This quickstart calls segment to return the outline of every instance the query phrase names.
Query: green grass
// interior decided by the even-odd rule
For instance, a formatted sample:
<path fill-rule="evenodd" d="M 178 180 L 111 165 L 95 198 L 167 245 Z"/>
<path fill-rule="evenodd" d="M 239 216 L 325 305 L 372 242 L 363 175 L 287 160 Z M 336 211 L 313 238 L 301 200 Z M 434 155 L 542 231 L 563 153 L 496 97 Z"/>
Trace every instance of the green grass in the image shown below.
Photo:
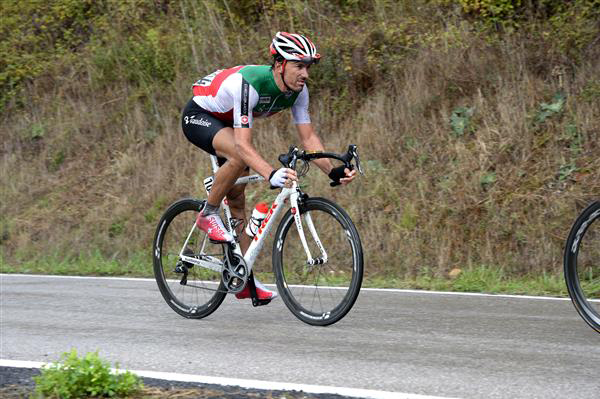
<path fill-rule="evenodd" d="M 82 254 L 76 257 L 63 257 L 58 254 L 53 254 L 33 260 L 14 261 L 9 264 L 4 258 L 0 258 L 0 272 L 5 273 L 38 274 L 63 275 L 103 276 L 153 277 L 153 273 L 152 260 L 149 254 L 137 253 L 125 260 L 121 260 L 114 258 L 106 258 L 99 251 L 87 254 Z"/>
<path fill-rule="evenodd" d="M 560 275 L 544 273 L 537 275 L 511 276 L 499 267 L 490 267 L 482 266 L 475 268 L 463 270 L 456 278 L 422 275 L 415 278 L 382 277 L 378 276 L 366 278 L 362 286 L 371 287 L 433 290 L 440 291 L 473 292 L 499 294 L 506 294 L 568 297 L 564 276 Z"/>
<path fill-rule="evenodd" d="M 540 295 L 549 296 L 568 296 L 563 275 L 544 273 L 536 275 L 513 276 L 500 267 L 484 266 L 467 269 L 463 269 L 457 277 L 452 278 L 424 272 L 416 277 L 365 275 L 362 287 L 378 288 L 422 289 L 427 290 L 467 292 L 478 292 L 500 294 Z M 152 260 L 149 254 L 137 254 L 124 261 L 103 257 L 98 251 L 87 255 L 65 259 L 60 258 L 58 254 L 36 261 L 26 261 L 16 264 L 7 264 L 3 258 L 0 264 L 0 272 L 5 273 L 65 275 L 98 276 L 120 276 L 153 278 Z M 258 280 L 268 283 L 274 282 L 274 276 L 271 271 L 256 272 Z M 332 286 L 343 282 L 331 281 Z M 584 286 L 586 290 L 592 289 Z"/>

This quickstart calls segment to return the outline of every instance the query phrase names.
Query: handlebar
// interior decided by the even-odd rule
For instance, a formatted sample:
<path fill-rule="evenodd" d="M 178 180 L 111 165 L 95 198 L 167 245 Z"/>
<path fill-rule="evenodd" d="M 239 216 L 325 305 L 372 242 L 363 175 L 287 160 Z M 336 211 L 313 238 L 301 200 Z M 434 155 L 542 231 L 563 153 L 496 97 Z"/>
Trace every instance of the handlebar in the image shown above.
<path fill-rule="evenodd" d="M 345 154 L 340 154 L 318 151 L 307 151 L 299 150 L 296 146 L 291 146 L 287 154 L 281 154 L 278 158 L 284 167 L 296 169 L 296 164 L 298 160 L 309 162 L 315 159 L 327 158 L 334 159 L 341 161 L 348 169 L 353 170 L 354 166 L 351 162 L 355 160 L 357 169 L 361 175 L 365 175 L 362 168 L 357 150 L 357 146 L 352 144 L 348 146 L 348 150 Z M 330 182 L 332 187 L 341 183 Z"/>

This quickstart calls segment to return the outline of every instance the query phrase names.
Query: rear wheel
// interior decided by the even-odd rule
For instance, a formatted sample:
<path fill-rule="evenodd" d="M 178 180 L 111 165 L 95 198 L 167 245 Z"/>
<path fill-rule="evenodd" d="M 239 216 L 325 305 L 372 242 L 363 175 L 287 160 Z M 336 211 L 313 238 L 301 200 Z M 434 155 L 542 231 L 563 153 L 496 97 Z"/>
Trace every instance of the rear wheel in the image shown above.
<path fill-rule="evenodd" d="M 575 307 L 583 319 L 596 331 L 600 333 L 600 202 L 594 202 L 587 207 L 575 221 L 567 240 L 564 257 L 564 274 L 569 294 Z"/>
<path fill-rule="evenodd" d="M 279 292 L 285 304 L 296 317 L 308 324 L 324 326 L 332 324 L 340 320 L 350 311 L 358 296 L 362 282 L 363 270 L 363 253 L 359 235 L 350 218 L 342 208 L 327 199 L 319 198 L 308 198 L 300 207 L 303 229 L 312 258 L 322 257 L 322 251 L 310 230 L 308 223 L 310 217 L 318 237 L 327 255 L 327 261 L 322 264 L 309 265 L 291 209 L 284 215 L 276 233 L 273 251 L 273 266 Z"/>
<path fill-rule="evenodd" d="M 154 252 L 153 260 L 155 278 L 161 293 L 168 305 L 177 313 L 187 318 L 202 318 L 208 316 L 218 308 L 226 296 L 226 291 L 221 278 L 222 261 L 224 256 L 222 245 L 209 243 L 206 233 L 195 227 L 195 221 L 199 211 L 203 208 L 205 201 L 193 199 L 183 199 L 172 204 L 161 218 L 155 235 L 153 248 Z M 197 260 L 205 260 L 207 267 L 191 263 L 182 259 L 181 254 Z"/>

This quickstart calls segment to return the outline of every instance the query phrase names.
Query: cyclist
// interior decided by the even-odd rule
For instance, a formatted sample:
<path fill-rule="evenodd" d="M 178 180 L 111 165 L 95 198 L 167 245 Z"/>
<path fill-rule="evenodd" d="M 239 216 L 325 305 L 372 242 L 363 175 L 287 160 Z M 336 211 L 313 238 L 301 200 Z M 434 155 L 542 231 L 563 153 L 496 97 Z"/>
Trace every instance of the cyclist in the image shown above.
<path fill-rule="evenodd" d="M 259 153 L 252 143 L 253 118 L 267 117 L 290 107 L 302 146 L 307 150 L 323 151 L 324 147 L 312 126 L 308 110 L 309 96 L 306 83 L 311 65 L 319 62 L 320 58 L 313 43 L 303 35 L 284 32 L 278 32 L 272 40 L 270 50 L 273 57 L 272 65 L 245 65 L 217 71 L 197 81 L 193 86 L 193 96 L 184 109 L 182 119 L 183 131 L 188 140 L 205 151 L 218 157 L 219 169 L 216 174 L 204 209 L 198 216 L 196 224 L 213 242 L 231 242 L 234 238 L 225 228 L 218 212 L 221 201 L 226 197 L 233 217 L 243 221 L 238 228 L 241 249 L 244 254 L 251 241 L 250 237 L 241 233 L 246 221 L 244 185 L 233 185 L 239 176 L 248 175 L 250 167 L 266 179 L 272 188 L 282 187 L 289 181 L 297 180 L 297 172 L 288 168 L 273 168 Z M 314 163 L 334 181 L 346 184 L 355 179 L 356 171 L 339 166 L 334 168 L 329 159 L 319 159 Z M 268 290 L 255 279 L 259 299 L 274 299 L 278 293 Z M 251 293 L 247 287 L 235 296 L 239 299 L 249 298 Z"/>

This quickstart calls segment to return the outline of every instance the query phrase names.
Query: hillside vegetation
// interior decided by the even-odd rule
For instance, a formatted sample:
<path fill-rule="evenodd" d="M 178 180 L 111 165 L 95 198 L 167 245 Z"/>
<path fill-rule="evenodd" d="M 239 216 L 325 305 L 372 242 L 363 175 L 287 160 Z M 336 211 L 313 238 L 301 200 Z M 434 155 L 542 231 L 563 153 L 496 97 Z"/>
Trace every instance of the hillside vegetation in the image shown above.
<path fill-rule="evenodd" d="M 235 65 L 269 63 L 268 43 L 277 30 L 304 33 L 315 41 L 324 60 L 310 70 L 311 116 L 328 150 L 342 152 L 351 142 L 358 145 L 367 174 L 345 188 L 329 188 L 326 177 L 314 167 L 306 180 L 308 194 L 330 197 L 345 207 L 359 228 L 366 256 L 366 271 L 369 276 L 405 279 L 427 276 L 445 277 L 451 269 L 500 268 L 511 275 L 559 274 L 564 241 L 578 210 L 600 194 L 600 2 L 596 0 L 432 0 L 428 1 L 296 0 L 233 1 L 157 0 L 120 1 L 68 0 L 4 0 L 0 8 L 1 168 L 0 240 L 3 270 L 27 272 L 32 265 L 92 258 L 115 262 L 111 274 L 131 274 L 134 262 L 151 274 L 151 242 L 158 219 L 169 203 L 183 196 L 202 196 L 202 179 L 210 174 L 208 157 L 188 142 L 180 131 L 180 112 L 191 95 L 191 83 L 214 70 Z M 277 155 L 298 142 L 288 111 L 257 123 L 254 144 L 275 167 Z M 261 186 L 248 188 L 248 207 L 273 194 Z M 270 251 L 266 249 L 260 270 L 269 270 Z"/>

